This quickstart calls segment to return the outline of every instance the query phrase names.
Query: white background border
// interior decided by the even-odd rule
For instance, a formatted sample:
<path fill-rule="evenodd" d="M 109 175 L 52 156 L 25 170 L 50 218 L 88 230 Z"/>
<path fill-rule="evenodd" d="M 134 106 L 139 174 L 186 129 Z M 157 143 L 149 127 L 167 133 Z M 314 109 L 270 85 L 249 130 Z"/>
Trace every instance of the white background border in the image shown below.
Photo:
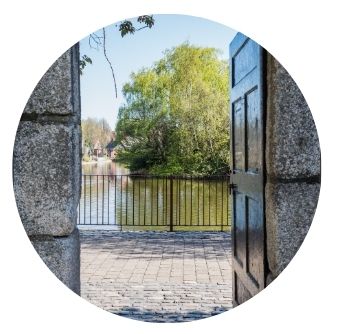
<path fill-rule="evenodd" d="M 23 1 L 14 0 L 1 3 L 1 37 L 0 67 L 1 153 L 1 222 L 0 245 L 1 249 L 0 300 L 1 313 L 0 332 L 5 333 L 94 333 L 117 332 L 121 330 L 125 333 L 173 333 L 178 330 L 184 333 L 206 333 L 218 330 L 233 333 L 262 333 L 321 332 L 334 333 L 341 332 L 341 273 L 340 264 L 342 227 L 341 210 L 342 202 L 339 196 L 341 184 L 341 119 L 342 110 L 339 99 L 341 95 L 341 32 L 342 24 L 339 1 L 272 1 L 256 0 L 222 1 L 212 0 L 203 2 L 187 0 L 179 1 L 173 0 L 85 1 Z M 24 106 L 39 79 L 58 56 L 73 44 L 94 30 L 122 19 L 150 13 L 155 14 L 185 14 L 203 17 L 222 23 L 249 36 L 266 48 L 285 66 L 300 87 L 310 106 L 318 129 L 322 153 L 322 185 L 319 203 L 313 225 L 302 247 L 291 263 L 274 283 L 247 303 L 231 311 L 208 319 L 182 324 L 152 324 L 135 321 L 109 314 L 88 303 L 71 292 L 50 273 L 32 248 L 22 226 L 16 209 L 12 186 L 12 152 L 16 129 Z"/>

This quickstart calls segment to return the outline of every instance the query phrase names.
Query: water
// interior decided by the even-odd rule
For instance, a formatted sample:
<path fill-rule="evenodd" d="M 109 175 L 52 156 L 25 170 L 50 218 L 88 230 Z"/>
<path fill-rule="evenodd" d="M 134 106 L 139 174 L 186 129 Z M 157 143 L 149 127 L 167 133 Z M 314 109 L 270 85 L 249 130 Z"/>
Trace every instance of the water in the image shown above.
<path fill-rule="evenodd" d="M 131 172 L 122 164 L 113 162 L 110 160 L 106 160 L 108 161 L 104 161 L 96 163 L 86 163 L 82 164 L 82 174 L 93 175 L 117 175 L 128 174 Z"/>
<path fill-rule="evenodd" d="M 230 221 L 228 186 L 228 179 L 205 179 L 201 178 L 183 179 L 173 179 L 157 177 L 144 177 L 130 176 L 127 168 L 121 164 L 112 162 L 100 162 L 96 164 L 86 164 L 82 166 L 83 175 L 82 191 L 79 209 L 79 225 L 86 225 L 115 227 L 124 230 L 170 230 L 170 225 L 173 225 L 173 231 L 182 230 L 225 231 L 229 229 Z"/>

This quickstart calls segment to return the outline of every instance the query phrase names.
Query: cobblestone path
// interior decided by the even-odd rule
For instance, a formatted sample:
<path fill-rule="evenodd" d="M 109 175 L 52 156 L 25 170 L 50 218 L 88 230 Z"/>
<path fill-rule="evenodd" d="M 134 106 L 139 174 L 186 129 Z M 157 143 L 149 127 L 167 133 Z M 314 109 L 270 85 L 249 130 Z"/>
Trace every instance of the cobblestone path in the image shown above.
<path fill-rule="evenodd" d="M 90 302 L 112 313 L 143 321 L 156 322 L 176 322 L 189 321 L 204 318 L 221 313 L 228 310 L 232 307 L 231 258 L 231 239 L 229 233 L 216 232 L 131 232 L 97 231 L 81 230 L 81 296 Z"/>

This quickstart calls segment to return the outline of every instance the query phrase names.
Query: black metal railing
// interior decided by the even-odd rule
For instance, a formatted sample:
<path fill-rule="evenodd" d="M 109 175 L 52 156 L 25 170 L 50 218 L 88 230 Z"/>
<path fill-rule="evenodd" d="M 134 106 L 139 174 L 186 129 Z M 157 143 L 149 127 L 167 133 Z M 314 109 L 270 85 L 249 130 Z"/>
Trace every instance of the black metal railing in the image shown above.
<path fill-rule="evenodd" d="M 82 175 L 82 190 L 79 206 L 78 225 L 108 225 L 123 230 L 166 230 L 170 231 L 185 230 L 210 230 L 225 231 L 230 229 L 229 180 L 229 176 L 195 177 L 182 177 L 170 176 L 164 177 L 149 175 Z"/>

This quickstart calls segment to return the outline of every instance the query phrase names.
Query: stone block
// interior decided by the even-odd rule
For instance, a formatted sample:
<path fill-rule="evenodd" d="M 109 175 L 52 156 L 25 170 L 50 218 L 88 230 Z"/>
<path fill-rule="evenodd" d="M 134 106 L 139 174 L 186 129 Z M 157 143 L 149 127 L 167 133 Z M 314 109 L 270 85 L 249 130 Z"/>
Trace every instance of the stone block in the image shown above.
<path fill-rule="evenodd" d="M 63 237 L 40 236 L 31 238 L 31 242 L 37 252 L 46 265 L 56 276 L 60 280 L 69 288 L 76 293 L 80 295 L 80 246 L 79 235 L 77 227 L 70 236 Z"/>
<path fill-rule="evenodd" d="M 77 209 L 80 193 L 80 172 L 81 174 L 79 148 L 80 126 L 69 124 L 40 124 L 36 122 L 20 122 L 17 132 L 14 148 L 13 161 L 13 179 L 15 196 L 21 219 L 28 235 L 46 235 L 59 236 L 68 235 L 74 230 L 77 217 Z"/>
<path fill-rule="evenodd" d="M 267 62 L 267 94 L 268 98 L 267 105 L 266 158 L 266 166 L 268 175 L 272 177 L 287 179 L 294 178 L 300 178 L 320 175 L 320 150 L 318 136 L 312 115 L 308 106 L 299 88 L 285 69 L 270 55 L 268 55 Z"/>
<path fill-rule="evenodd" d="M 79 80 L 79 47 L 77 43 L 60 57 L 56 61 L 43 76 L 35 88 L 24 110 L 24 114 L 53 115 L 63 115 L 80 114 L 80 103 Z"/>
<path fill-rule="evenodd" d="M 266 219 L 267 247 L 268 261 L 272 277 L 276 278 L 288 264 L 299 249 L 310 228 L 317 204 L 319 195 L 320 187 L 320 183 L 311 183 L 301 182 L 299 183 L 284 183 L 272 184 L 268 183 L 265 190 L 266 208 Z"/>

